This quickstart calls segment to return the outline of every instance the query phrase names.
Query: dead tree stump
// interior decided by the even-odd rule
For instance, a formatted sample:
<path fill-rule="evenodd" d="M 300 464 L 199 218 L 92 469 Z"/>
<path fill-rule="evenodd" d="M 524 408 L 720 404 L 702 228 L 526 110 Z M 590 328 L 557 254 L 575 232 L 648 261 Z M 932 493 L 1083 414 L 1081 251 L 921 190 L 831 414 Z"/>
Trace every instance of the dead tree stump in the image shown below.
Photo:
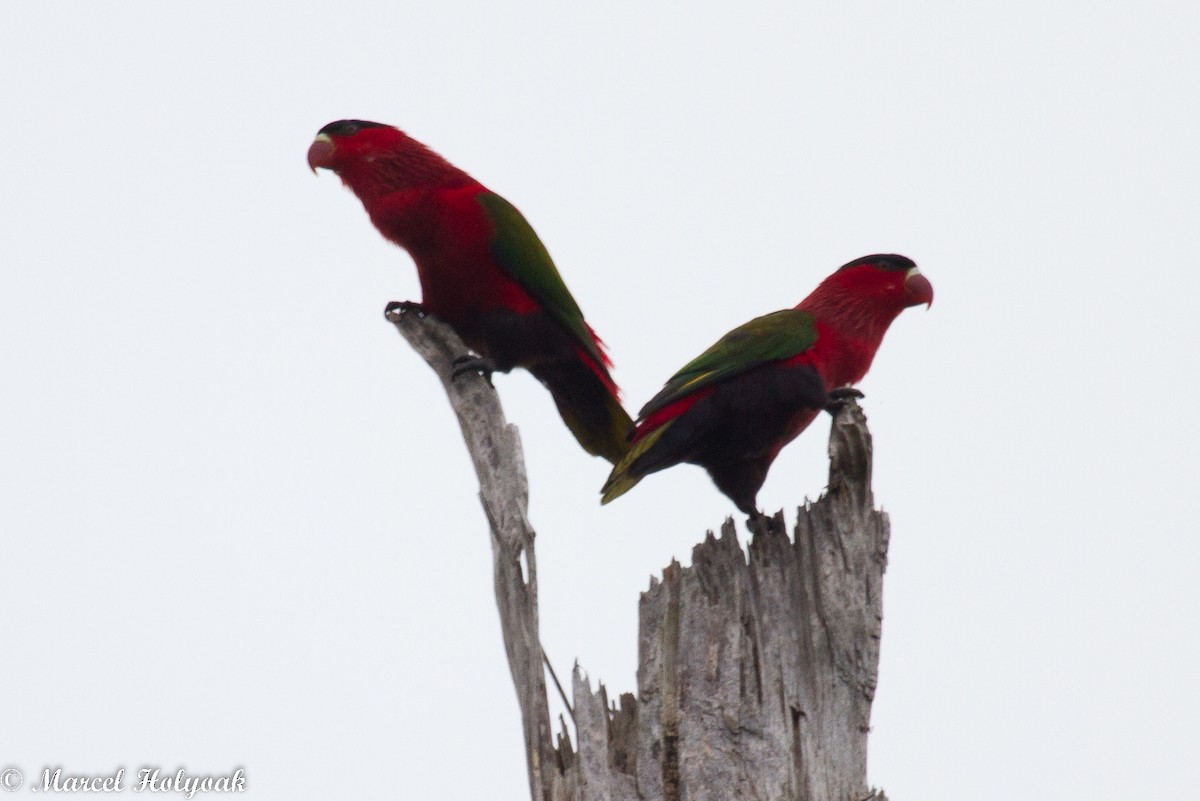
<path fill-rule="evenodd" d="M 801 507 L 790 539 L 782 512 L 756 526 L 746 557 L 731 519 L 693 549 L 691 568 L 671 563 L 640 599 L 638 691 L 611 705 L 602 684 L 594 691 L 578 666 L 572 678 L 576 744 L 564 733 L 552 741 L 538 627 L 535 534 L 526 517 L 527 486 L 517 429 L 506 422 L 496 394 L 480 376 L 451 377 L 451 362 L 467 350 L 449 326 L 418 314 L 389 312 L 388 318 L 440 376 L 457 414 L 480 481 L 480 496 L 491 526 L 496 593 L 506 649 L 522 713 L 532 799 L 546 801 L 885 801 L 883 794 L 869 789 L 866 780 L 867 737 L 879 657 L 882 582 L 889 535 L 888 516 L 872 507 L 870 436 L 862 410 L 850 400 L 834 420 L 829 447 L 831 464 L 828 489 L 820 499 Z"/>

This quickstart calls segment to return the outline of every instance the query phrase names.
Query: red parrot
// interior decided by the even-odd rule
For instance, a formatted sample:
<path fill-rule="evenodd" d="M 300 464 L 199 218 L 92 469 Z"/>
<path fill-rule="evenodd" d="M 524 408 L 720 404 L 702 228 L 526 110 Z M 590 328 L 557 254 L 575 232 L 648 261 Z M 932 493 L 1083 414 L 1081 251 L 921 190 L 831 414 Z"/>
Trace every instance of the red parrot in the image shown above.
<path fill-rule="evenodd" d="M 515 367 L 526 368 L 548 388 L 564 421 L 586 451 L 615 463 L 625 454 L 633 424 L 620 403 L 602 341 L 593 332 L 532 227 L 515 207 L 418 141 L 392 126 L 358 120 L 341 120 L 322 127 L 308 151 L 309 167 L 333 170 L 361 201 L 376 228 L 389 240 L 406 250 L 415 261 L 423 294 L 422 309 L 450 324 L 480 359 L 464 359 L 459 369 L 508 372 Z"/>
<path fill-rule="evenodd" d="M 933 303 L 933 287 L 909 258 L 896 255 L 871 255 L 851 261 L 826 279 L 796 307 L 756 318 L 726 334 L 714 345 L 675 374 L 641 410 L 630 450 L 614 468 L 602 490 L 602 504 L 626 492 L 645 476 L 685 461 L 705 468 L 720 491 L 754 519 L 760 515 L 755 498 L 775 457 L 824 410 L 836 411 L 837 399 L 859 392 L 847 388 L 863 379 L 891 322 L 907 307 Z"/>

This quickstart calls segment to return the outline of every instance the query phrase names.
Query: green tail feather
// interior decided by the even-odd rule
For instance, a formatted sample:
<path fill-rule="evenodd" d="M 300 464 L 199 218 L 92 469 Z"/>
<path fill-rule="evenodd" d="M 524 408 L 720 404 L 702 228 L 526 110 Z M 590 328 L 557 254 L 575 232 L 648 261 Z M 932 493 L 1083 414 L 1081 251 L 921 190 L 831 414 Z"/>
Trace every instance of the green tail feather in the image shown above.
<path fill-rule="evenodd" d="M 614 397 L 610 396 L 605 397 L 603 410 L 604 420 L 599 426 L 587 421 L 579 407 L 567 404 L 566 399 L 558 403 L 560 395 L 554 395 L 561 416 L 580 444 L 588 453 L 602 457 L 614 464 L 620 461 L 628 451 L 628 438 L 633 428 L 632 420 Z"/>
<path fill-rule="evenodd" d="M 614 468 L 602 489 L 601 505 L 606 504 L 632 489 L 645 475 L 634 471 L 637 461 L 655 445 L 674 421 L 671 420 L 649 434 L 630 448 Z"/>
<path fill-rule="evenodd" d="M 580 362 L 537 366 L 530 369 L 549 389 L 564 422 L 584 449 L 590 454 L 600 456 L 614 464 L 622 460 L 629 448 L 628 440 L 633 430 L 633 422 L 619 402 L 589 367 Z"/>

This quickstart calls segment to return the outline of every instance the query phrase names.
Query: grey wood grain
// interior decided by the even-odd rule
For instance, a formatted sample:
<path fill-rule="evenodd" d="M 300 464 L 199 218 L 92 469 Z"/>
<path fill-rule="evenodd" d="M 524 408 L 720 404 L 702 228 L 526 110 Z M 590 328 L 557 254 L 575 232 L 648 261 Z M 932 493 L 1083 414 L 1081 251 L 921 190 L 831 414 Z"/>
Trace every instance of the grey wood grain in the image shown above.
<path fill-rule="evenodd" d="M 480 484 L 480 497 L 490 523 L 496 593 L 507 654 L 522 713 L 532 799 L 544 801 L 887 801 L 866 782 L 867 735 L 877 678 L 882 615 L 882 584 L 890 530 L 887 515 L 875 509 L 871 486 L 872 441 L 860 406 L 850 399 L 835 416 L 831 431 L 829 484 L 824 496 L 799 508 L 791 538 L 782 512 L 749 526 L 752 538 L 744 551 L 731 518 L 694 548 L 690 568 L 673 561 L 639 599 L 638 691 L 610 704 L 603 684 L 594 690 L 578 665 L 571 674 L 575 744 L 567 730 L 552 738 L 538 630 L 535 534 L 527 518 L 527 486 L 518 432 L 505 419 L 495 392 L 482 377 L 472 374 L 452 379 L 452 360 L 467 351 L 449 326 L 410 311 L 388 317 L 440 376 L 460 423 Z"/>

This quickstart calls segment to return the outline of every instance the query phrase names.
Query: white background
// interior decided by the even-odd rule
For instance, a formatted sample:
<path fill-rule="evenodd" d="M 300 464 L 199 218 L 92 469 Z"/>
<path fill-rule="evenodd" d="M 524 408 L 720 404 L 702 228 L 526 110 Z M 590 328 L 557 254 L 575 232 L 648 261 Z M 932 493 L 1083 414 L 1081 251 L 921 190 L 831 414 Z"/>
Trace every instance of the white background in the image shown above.
<path fill-rule="evenodd" d="M 147 765 L 217 774 L 243 766 L 255 798 L 525 799 L 527 790 L 518 712 L 498 632 L 486 529 L 468 459 L 440 386 L 380 314 L 386 301 L 420 295 L 411 261 L 372 230 L 360 205 L 328 172 L 314 179 L 303 160 L 313 134 L 328 121 L 351 116 L 399 125 L 520 206 L 542 236 L 589 320 L 610 346 L 629 405 L 636 410 L 672 372 L 737 323 L 798 301 L 843 261 L 880 250 L 914 257 L 936 288 L 935 306 L 900 316 L 862 388 L 877 448 L 875 493 L 894 523 L 869 778 L 896 800 L 1185 798 L 1194 789 L 1198 690 L 1196 318 L 1200 205 L 1200 11 L 1195 3 L 1000 2 L 648 4 L 439 3 L 28 3 L 7 7 L 0 42 L 5 172 L 0 191 L 0 766 L 97 774 Z M 544 645 L 564 674 L 574 659 L 615 693 L 634 690 L 637 597 L 652 576 L 735 510 L 697 467 L 652 476 L 608 508 L 595 503 L 608 466 L 577 448 L 536 381 L 520 372 L 496 383 L 526 446 L 538 540 Z M 759 502 L 791 509 L 824 488 L 826 418 L 778 459 Z"/>

